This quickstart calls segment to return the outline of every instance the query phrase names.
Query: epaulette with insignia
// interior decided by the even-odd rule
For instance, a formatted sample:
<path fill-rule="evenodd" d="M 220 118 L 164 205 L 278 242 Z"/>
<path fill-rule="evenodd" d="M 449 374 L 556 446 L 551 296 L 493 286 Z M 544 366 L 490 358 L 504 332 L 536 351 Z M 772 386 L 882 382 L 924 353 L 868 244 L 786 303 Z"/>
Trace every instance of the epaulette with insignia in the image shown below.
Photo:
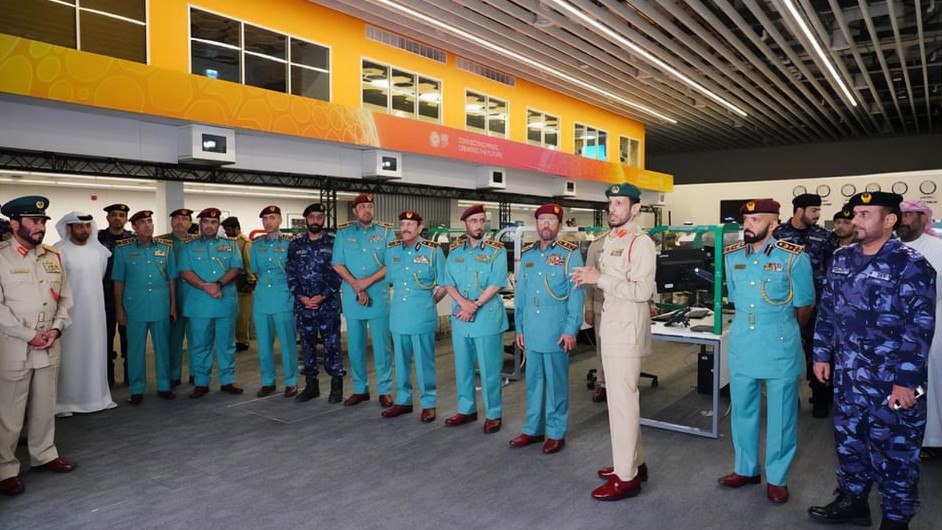
<path fill-rule="evenodd" d="M 134 242 L 135 238 L 125 238 L 127 239 L 118 240 L 114 243 L 116 247 L 121 247 L 126 246 Z"/>
<path fill-rule="evenodd" d="M 376 222 L 377 225 L 387 229 L 391 229 L 395 227 L 393 224 L 386 222 Z"/>
<path fill-rule="evenodd" d="M 402 240 L 400 239 L 394 239 L 388 243 L 387 247 L 390 248 L 394 247 L 402 243 Z"/>
<path fill-rule="evenodd" d="M 724 247 L 724 254 L 726 254 L 740 249 L 745 247 L 746 243 L 742 241 L 738 242 Z"/>
<path fill-rule="evenodd" d="M 556 241 L 557 246 L 561 247 L 571 252 L 578 248 L 577 244 L 569 241 L 561 240 Z"/>
<path fill-rule="evenodd" d="M 337 230 L 343 229 L 352 226 L 357 223 L 355 222 L 357 221 L 349 221 L 338 225 Z"/>
<path fill-rule="evenodd" d="M 182 240 L 183 242 L 187 242 L 187 243 L 198 239 L 200 235 L 196 234 L 187 234 Z"/>
<path fill-rule="evenodd" d="M 50 245 L 44 244 L 42 244 L 42 247 L 47 251 L 51 252 L 55 254 L 60 254 L 60 250 Z"/>
<path fill-rule="evenodd" d="M 435 249 L 440 247 L 437 243 L 427 240 L 422 240 L 420 245 Z"/>
<path fill-rule="evenodd" d="M 521 248 L 521 254 L 530 250 L 534 248 L 537 244 L 537 242 L 532 242 L 525 245 L 525 246 Z"/>
<path fill-rule="evenodd" d="M 793 243 L 788 241 L 776 240 L 775 247 L 779 248 L 793 254 L 801 254 L 804 250 L 804 246 Z"/>
<path fill-rule="evenodd" d="M 10 240 L 5 240 L 7 241 L 0 241 L 0 250 L 4 249 L 8 247 L 12 244 Z"/>
<path fill-rule="evenodd" d="M 505 248 L 503 244 L 499 241 L 493 240 L 484 240 L 483 244 L 492 248 L 499 249 L 503 249 Z"/>
<path fill-rule="evenodd" d="M 467 240 L 465 236 L 461 236 L 450 243 L 449 248 L 451 250 L 453 250 L 465 244 L 466 240 Z"/>
<path fill-rule="evenodd" d="M 156 242 L 167 245 L 172 247 L 173 243 L 172 239 L 169 239 L 161 237 L 154 238 Z"/>

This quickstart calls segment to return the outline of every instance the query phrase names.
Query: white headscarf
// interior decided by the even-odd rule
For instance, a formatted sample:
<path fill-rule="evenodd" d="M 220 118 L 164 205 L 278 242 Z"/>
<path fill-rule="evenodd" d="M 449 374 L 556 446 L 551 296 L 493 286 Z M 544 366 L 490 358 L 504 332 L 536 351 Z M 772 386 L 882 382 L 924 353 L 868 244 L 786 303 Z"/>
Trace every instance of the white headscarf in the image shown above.
<path fill-rule="evenodd" d="M 76 211 L 72 211 L 64 216 L 56 225 L 56 229 L 61 238 L 60 245 L 74 245 L 70 239 L 70 234 L 67 225 L 91 223 L 91 234 L 86 244 L 89 248 L 93 248 L 97 250 L 106 257 L 111 256 L 111 252 L 103 245 L 99 241 L 97 237 L 97 224 L 92 216 L 84 212 Z"/>

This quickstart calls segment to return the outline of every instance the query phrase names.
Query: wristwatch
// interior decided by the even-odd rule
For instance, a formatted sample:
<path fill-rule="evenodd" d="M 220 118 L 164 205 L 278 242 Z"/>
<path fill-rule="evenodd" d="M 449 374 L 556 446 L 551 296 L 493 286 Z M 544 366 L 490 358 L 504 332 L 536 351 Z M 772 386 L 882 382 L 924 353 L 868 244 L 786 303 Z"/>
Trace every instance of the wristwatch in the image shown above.
<path fill-rule="evenodd" d="M 479 308 L 483 306 L 483 304 L 480 300 L 476 299 L 475 301 L 474 299 L 474 303 L 477 308 Z"/>
<path fill-rule="evenodd" d="M 214 283 L 217 283 L 215 284 L 221 288 L 225 286 L 224 285 L 221 280 L 218 280 Z"/>

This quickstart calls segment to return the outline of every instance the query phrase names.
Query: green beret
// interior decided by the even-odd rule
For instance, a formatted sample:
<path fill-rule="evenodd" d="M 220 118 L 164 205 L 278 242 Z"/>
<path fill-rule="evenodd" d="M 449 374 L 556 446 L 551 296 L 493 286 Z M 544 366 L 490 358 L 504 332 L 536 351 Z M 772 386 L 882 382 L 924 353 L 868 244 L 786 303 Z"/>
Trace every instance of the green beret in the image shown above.
<path fill-rule="evenodd" d="M 19 217 L 41 217 L 48 220 L 50 217 L 46 215 L 46 209 L 49 205 L 49 201 L 46 197 L 38 196 L 24 196 L 9 201 L 0 208 L 0 213 L 10 218 Z"/>
<path fill-rule="evenodd" d="M 640 200 L 641 192 L 635 185 L 626 182 L 626 183 L 615 184 L 610 186 L 606 189 L 605 194 L 608 198 L 615 196 L 630 197 L 637 201 Z"/>

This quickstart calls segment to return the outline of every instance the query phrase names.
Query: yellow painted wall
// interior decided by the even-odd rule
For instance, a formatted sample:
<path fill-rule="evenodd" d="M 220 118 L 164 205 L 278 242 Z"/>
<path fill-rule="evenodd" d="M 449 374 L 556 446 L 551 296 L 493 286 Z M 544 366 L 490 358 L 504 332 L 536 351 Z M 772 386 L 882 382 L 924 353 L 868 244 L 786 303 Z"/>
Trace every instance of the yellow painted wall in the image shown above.
<path fill-rule="evenodd" d="M 360 67 L 362 58 L 366 57 L 442 81 L 442 125 L 465 130 L 464 102 L 466 89 L 509 101 L 509 140 L 526 143 L 527 108 L 531 108 L 557 116 L 561 119 L 559 144 L 560 151 L 572 153 L 575 121 L 604 130 L 609 134 L 606 150 L 610 160 L 618 161 L 618 136 L 627 136 L 641 141 L 641 167 L 644 168 L 644 126 L 639 123 L 517 78 L 514 88 L 456 68 L 454 54 L 448 54 L 448 64 L 443 64 L 367 39 L 363 21 L 303 0 L 149 0 L 150 65 L 185 72 L 189 72 L 189 6 L 219 14 L 331 47 L 331 91 L 332 103 L 359 108 L 361 91 Z"/>

